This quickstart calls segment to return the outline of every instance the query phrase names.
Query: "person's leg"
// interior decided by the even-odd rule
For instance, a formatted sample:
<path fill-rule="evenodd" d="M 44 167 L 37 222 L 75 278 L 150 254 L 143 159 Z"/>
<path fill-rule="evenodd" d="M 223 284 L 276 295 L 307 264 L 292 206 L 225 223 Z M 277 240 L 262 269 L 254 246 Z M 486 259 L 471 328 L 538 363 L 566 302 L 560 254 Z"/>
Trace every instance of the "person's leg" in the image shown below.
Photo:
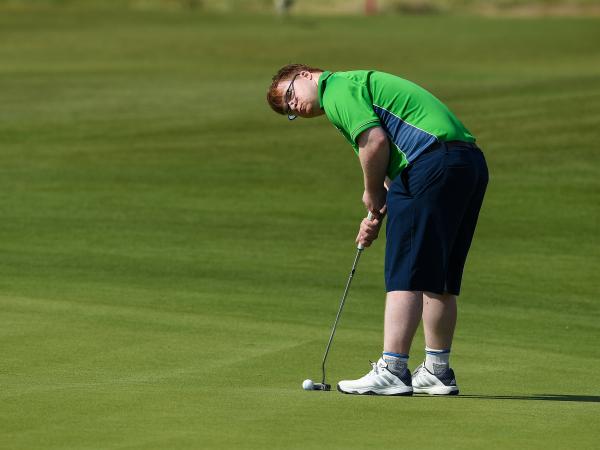
<path fill-rule="evenodd" d="M 442 245 L 444 249 L 439 255 L 445 255 L 444 264 L 444 278 L 443 289 L 433 289 L 437 294 L 424 288 L 423 303 L 423 319 L 426 347 L 425 361 L 413 371 L 412 382 L 414 392 L 435 395 L 455 395 L 459 393 L 454 372 L 450 367 L 449 361 L 457 315 L 456 297 L 459 293 L 463 267 L 474 228 L 474 222 L 470 216 L 472 211 L 473 197 L 477 195 L 479 176 L 477 165 L 474 161 L 476 154 L 474 149 L 462 149 L 450 148 L 447 153 L 445 180 L 441 190 L 434 193 L 439 196 L 435 204 L 439 206 L 438 223 L 444 224 Z"/>
<path fill-rule="evenodd" d="M 457 317 L 457 307 L 456 296 L 446 293 L 442 295 L 429 292 L 423 292 L 423 314 L 422 314 L 426 346 L 433 349 L 448 350 L 451 348 Z"/>
<path fill-rule="evenodd" d="M 373 363 L 373 368 L 368 374 L 358 380 L 343 380 L 338 383 L 338 390 L 344 393 L 359 394 L 402 395 L 412 395 L 411 374 L 407 367 L 410 348 L 413 338 L 421 319 L 423 308 L 423 295 L 421 291 L 392 291 L 387 293 L 384 320 L 384 353 L 377 363 Z"/>
<path fill-rule="evenodd" d="M 426 344 L 424 365 L 427 370 L 436 376 L 445 373 L 449 368 L 449 362 L 450 354 L 457 315 L 456 296 L 448 293 L 440 294 L 429 292 L 424 292 L 423 297 L 423 320 L 425 339 Z"/>
<path fill-rule="evenodd" d="M 450 353 L 457 315 L 456 296 L 448 293 L 440 294 L 429 292 L 423 292 L 423 322 L 426 346 L 425 360 L 413 373 L 412 380 L 414 392 L 438 395 L 454 395 L 459 393 L 453 370 L 449 366 Z"/>
<path fill-rule="evenodd" d="M 384 352 L 408 355 L 410 351 L 411 344 L 421 319 L 423 312 L 423 293 L 419 291 L 392 291 L 387 293 L 384 323 Z"/>

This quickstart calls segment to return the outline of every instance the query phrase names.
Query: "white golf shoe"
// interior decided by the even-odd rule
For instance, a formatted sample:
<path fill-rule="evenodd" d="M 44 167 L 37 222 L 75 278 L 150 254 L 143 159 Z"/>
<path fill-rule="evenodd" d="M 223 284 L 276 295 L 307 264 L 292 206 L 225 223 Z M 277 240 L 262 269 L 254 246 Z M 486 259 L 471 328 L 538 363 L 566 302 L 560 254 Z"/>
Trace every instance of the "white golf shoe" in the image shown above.
<path fill-rule="evenodd" d="M 411 383 L 411 375 L 409 369 L 399 376 L 391 372 L 387 367 L 387 363 L 381 357 L 377 363 L 371 362 L 372 370 L 367 374 L 361 378 L 356 380 L 344 380 L 339 382 L 337 386 L 338 391 L 349 394 L 380 395 L 409 396 L 413 394 L 413 389 Z"/>
<path fill-rule="evenodd" d="M 432 373 L 425 367 L 424 362 L 414 370 L 412 377 L 412 382 L 414 393 L 424 393 L 432 395 L 457 395 L 459 391 L 453 370 L 449 368 L 445 369 L 441 374 L 436 375 Z"/>

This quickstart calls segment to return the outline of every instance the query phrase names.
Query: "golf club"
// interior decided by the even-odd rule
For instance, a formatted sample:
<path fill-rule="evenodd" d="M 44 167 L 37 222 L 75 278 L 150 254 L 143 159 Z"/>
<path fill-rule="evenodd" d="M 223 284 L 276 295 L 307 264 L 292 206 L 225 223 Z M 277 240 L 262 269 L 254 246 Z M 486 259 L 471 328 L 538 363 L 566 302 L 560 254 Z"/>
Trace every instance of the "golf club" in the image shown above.
<path fill-rule="evenodd" d="M 349 277 L 344 290 L 340 304 L 332 329 L 322 362 L 322 383 L 314 383 L 309 379 L 304 381 L 303 386 L 304 390 L 317 390 L 330 391 L 331 387 L 330 385 L 326 383 L 326 372 L 325 370 L 327 357 L 333 340 L 339 319 L 345 303 L 346 298 L 362 252 L 364 250 L 364 246 L 360 244 L 357 245 L 357 250 Z M 369 211 L 367 218 L 369 220 L 373 220 L 373 214 Z"/>

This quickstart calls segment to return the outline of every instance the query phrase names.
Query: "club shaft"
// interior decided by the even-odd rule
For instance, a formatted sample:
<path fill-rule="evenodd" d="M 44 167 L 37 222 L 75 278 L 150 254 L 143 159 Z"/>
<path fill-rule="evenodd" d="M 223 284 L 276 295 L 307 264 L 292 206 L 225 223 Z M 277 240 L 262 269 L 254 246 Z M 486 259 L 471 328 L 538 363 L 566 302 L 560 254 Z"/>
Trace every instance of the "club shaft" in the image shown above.
<path fill-rule="evenodd" d="M 360 246 L 357 250 L 353 265 L 347 282 L 345 288 L 340 304 L 332 329 L 322 362 L 322 383 L 326 384 L 325 366 L 329 351 L 334 337 L 338 322 L 342 312 L 347 295 L 361 255 L 363 250 Z"/>

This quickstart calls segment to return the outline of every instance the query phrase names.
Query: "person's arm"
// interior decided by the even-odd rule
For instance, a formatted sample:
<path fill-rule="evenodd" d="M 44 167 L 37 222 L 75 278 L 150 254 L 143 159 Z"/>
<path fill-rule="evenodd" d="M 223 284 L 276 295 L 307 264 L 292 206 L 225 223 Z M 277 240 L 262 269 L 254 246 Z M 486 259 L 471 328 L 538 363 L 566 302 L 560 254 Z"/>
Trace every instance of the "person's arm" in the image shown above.
<path fill-rule="evenodd" d="M 361 133 L 357 140 L 359 148 L 359 158 L 363 170 L 365 191 L 363 197 L 363 202 L 368 211 L 373 212 L 373 219 L 369 221 L 366 217 L 361 223 L 356 242 L 367 248 L 377 237 L 386 209 L 386 202 L 387 188 L 385 181 L 390 180 L 386 176 L 389 159 L 389 142 L 387 136 L 381 127 L 372 127 Z"/>
<path fill-rule="evenodd" d="M 372 127 L 361 133 L 357 139 L 357 143 L 359 147 L 359 157 L 363 172 L 365 193 L 364 191 L 363 201 L 367 210 L 372 212 L 376 218 L 379 218 L 381 211 L 385 206 L 386 192 L 385 184 L 387 169 L 389 161 L 389 142 L 385 131 L 380 127 Z"/>

